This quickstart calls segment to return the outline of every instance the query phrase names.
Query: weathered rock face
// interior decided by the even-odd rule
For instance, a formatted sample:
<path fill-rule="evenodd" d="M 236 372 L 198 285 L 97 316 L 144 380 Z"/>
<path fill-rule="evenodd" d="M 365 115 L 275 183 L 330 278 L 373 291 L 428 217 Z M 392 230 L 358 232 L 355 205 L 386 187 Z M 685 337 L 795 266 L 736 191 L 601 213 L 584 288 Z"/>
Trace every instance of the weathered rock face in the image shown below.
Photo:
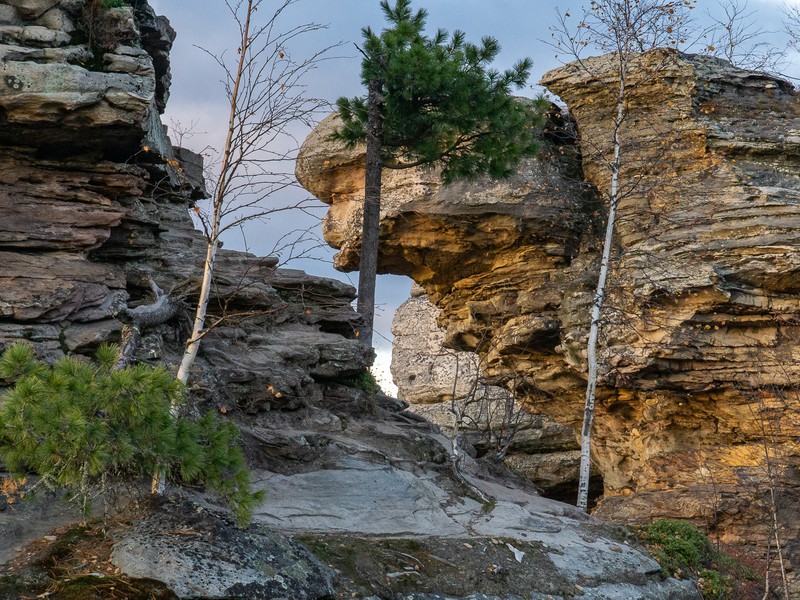
<path fill-rule="evenodd" d="M 124 585 L 140 576 L 160 578 L 159 597 L 237 598 L 252 597 L 316 598 L 408 595 L 415 598 L 460 597 L 553 597 L 698 598 L 694 583 L 661 578 L 658 565 L 632 542 L 567 506 L 537 497 L 528 482 L 486 475 L 469 459 L 459 477 L 451 469 L 444 442 L 429 425 L 397 411 L 397 402 L 338 384 L 336 379 L 361 373 L 368 358 L 354 334 L 353 289 L 339 282 L 275 268 L 275 260 L 221 250 L 208 320 L 213 322 L 222 310 L 254 316 L 246 320 L 229 319 L 205 335 L 193 381 L 195 397 L 205 392 L 221 409 L 235 404 L 256 486 L 268 494 L 250 532 L 234 532 L 224 518 L 193 505 L 157 506 L 127 527 L 115 522 L 102 552 L 83 561 L 76 546 L 61 539 L 39 540 L 46 561 L 38 565 L 33 553 L 20 553 L 0 582 L 1 597 L 48 595 L 62 583 L 52 561 L 65 561 L 70 581 L 79 573 L 92 587 Z M 118 308 L 147 302 L 150 278 L 174 297 L 194 299 L 206 244 L 189 219 L 189 201 L 203 196 L 197 156 L 172 148 L 157 117 L 168 93 L 171 29 L 141 0 L 130 7 L 87 15 L 84 0 L 10 0 L 0 4 L 0 167 L 0 261 L 0 350 L 13 341 L 27 338 L 49 360 L 70 352 L 89 354 L 98 343 L 119 338 Z M 187 333 L 179 318 L 144 333 L 138 359 L 175 364 Z M 20 524 L 39 512 L 6 510 L 0 528 L 23 538 Z M 327 564 L 336 564 L 337 576 L 297 544 L 263 527 L 301 538 Z M 514 211 L 526 211 L 518 197 L 500 212 L 499 223 L 522 223 Z M 465 484 L 496 501 L 482 504 L 463 494 Z M 399 566 L 398 558 L 424 566 L 422 573 Z M 341 575 L 354 557 L 360 573 Z M 195 496 L 205 508 L 213 501 Z M 406 577 L 423 577 L 412 585 Z"/>
<path fill-rule="evenodd" d="M 553 394 L 576 389 L 581 375 L 563 370 L 563 358 L 555 352 L 560 340 L 560 310 L 565 272 L 579 256 L 583 233 L 591 227 L 591 202 L 582 180 L 577 150 L 568 135 L 556 136 L 545 157 L 526 160 L 511 179 L 499 182 L 459 183 L 443 188 L 435 169 L 388 170 L 383 179 L 380 271 L 409 275 L 424 288 L 430 300 L 442 310 L 439 322 L 445 329 L 445 345 L 457 349 L 482 350 L 487 375 L 518 373 L 535 383 L 540 391 Z M 363 151 L 330 141 L 330 133 L 337 125 L 336 115 L 326 118 L 304 143 L 297 161 L 297 175 L 304 186 L 331 207 L 323 223 L 327 242 L 340 250 L 335 259 L 338 267 L 345 270 L 358 268 L 360 200 L 363 196 Z"/>
<path fill-rule="evenodd" d="M 797 409 L 799 288 L 797 251 L 800 246 L 800 98 L 789 83 L 761 74 L 740 70 L 713 58 L 655 53 L 643 58 L 627 124 L 622 130 L 623 182 L 637 181 L 619 204 L 618 241 L 608 322 L 601 359 L 605 380 L 596 456 L 602 468 L 608 494 L 599 514 L 617 517 L 678 514 L 719 524 L 725 540 L 735 543 L 761 541 L 770 532 L 763 527 L 763 489 L 771 487 L 763 471 L 770 464 L 779 494 L 792 494 L 800 482 L 794 472 L 798 457 L 792 440 L 799 431 L 792 415 Z M 590 62 L 591 77 L 573 65 L 548 73 L 542 81 L 567 102 L 583 139 L 590 140 L 596 152 L 585 152 L 585 176 L 606 192 L 610 176 L 600 163 L 610 150 L 610 106 L 606 84 L 613 78 L 607 58 Z M 781 537 L 791 547 L 792 562 L 799 547 L 794 505 L 783 505 Z M 656 77 L 646 75 L 657 62 L 661 67 Z M 634 492 L 634 499 L 618 496 Z"/>
<path fill-rule="evenodd" d="M 535 407 L 523 406 L 507 388 L 493 385 L 482 376 L 479 356 L 474 353 L 443 348 L 444 332 L 436 323 L 440 310 L 428 301 L 420 287 L 416 286 L 412 290 L 412 297 L 398 308 L 393 319 L 392 372 L 399 398 L 410 403 L 409 411 L 422 416 L 440 427 L 450 437 L 456 434 L 453 426 L 458 422 L 458 435 L 467 440 L 482 455 L 501 456 L 504 463 L 534 482 L 549 497 L 563 498 L 568 492 L 570 501 L 577 487 L 579 456 L 579 447 L 573 430 L 546 416 L 531 412 Z"/>
<path fill-rule="evenodd" d="M 136 0 L 131 8 L 105 10 L 79 0 L 18 0 L 0 5 L 0 207 L 3 217 L 0 227 L 0 348 L 18 339 L 28 339 L 50 360 L 69 352 L 91 353 L 100 342 L 119 340 L 121 324 L 115 316 L 121 305 L 147 302 L 148 277 L 175 296 L 186 297 L 189 305 L 196 293 L 205 253 L 205 239 L 193 226 L 188 203 L 204 196 L 200 158 L 187 151 L 173 149 L 158 116 L 168 97 L 170 77 L 168 53 L 175 35 L 166 18 L 156 16 L 145 0 Z M 322 395 L 328 381 L 361 372 L 368 360 L 353 334 L 352 286 L 295 271 L 276 269 L 276 260 L 222 250 L 210 308 L 212 323 L 224 305 L 228 313 L 256 315 L 248 320 L 230 319 L 206 336 L 194 380 L 221 402 L 254 411 L 283 406 L 295 406 Z M 145 334 L 140 358 L 175 364 L 186 332 L 181 318 Z"/>
<path fill-rule="evenodd" d="M 185 501 L 160 507 L 117 534 L 110 560 L 127 576 L 162 580 L 178 598 L 193 598 L 257 600 L 264 598 L 290 598 L 300 600 L 314 600 L 332 597 L 333 591 L 333 570 L 323 565 L 303 547 L 281 535 L 260 527 L 253 527 L 246 531 L 235 529 L 218 515 Z M 182 532 L 171 535 L 164 532 Z"/>
<path fill-rule="evenodd" d="M 737 69 L 715 59 L 680 55 L 667 62 L 656 78 L 640 78 L 623 131 L 623 181 L 638 181 L 620 203 L 611 288 L 603 328 L 594 454 L 607 491 L 599 513 L 620 520 L 666 516 L 692 517 L 719 528 L 725 542 L 761 543 L 769 532 L 762 524 L 766 464 L 781 465 L 775 480 L 783 493 L 797 487 L 796 422 L 797 343 L 800 171 L 800 101 L 786 81 Z M 603 194 L 610 183 L 601 158 L 609 152 L 611 103 L 607 85 L 614 81 L 608 60 L 590 60 L 594 77 L 571 65 L 547 74 L 543 82 L 567 102 L 580 134 L 583 172 L 570 160 L 577 150 L 558 136 L 542 155 L 523 164 L 509 182 L 439 186 L 434 170 L 388 174 L 384 182 L 380 269 L 412 276 L 440 309 L 446 346 L 480 352 L 487 374 L 513 381 L 546 414 L 577 429 L 582 414 L 587 326 L 600 249 L 596 229 L 605 211 L 600 197 L 585 194 L 578 183 L 585 176 Z M 330 244 L 340 248 L 339 267 L 353 269 L 358 247 L 357 217 L 364 163 L 359 150 L 348 151 L 325 139 L 335 121 L 332 116 L 306 141 L 297 170 L 305 186 L 331 207 L 325 228 Z M 782 537 L 794 562 L 799 543 L 793 507 L 782 504 Z M 644 59 L 651 65 L 665 57 L 658 53 Z"/>

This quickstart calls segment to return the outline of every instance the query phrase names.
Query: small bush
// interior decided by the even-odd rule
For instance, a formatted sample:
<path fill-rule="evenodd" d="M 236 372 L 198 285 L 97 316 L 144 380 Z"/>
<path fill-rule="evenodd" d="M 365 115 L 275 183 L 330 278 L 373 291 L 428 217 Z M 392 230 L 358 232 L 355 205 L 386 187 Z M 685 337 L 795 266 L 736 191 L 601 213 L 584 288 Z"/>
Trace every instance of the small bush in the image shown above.
<path fill-rule="evenodd" d="M 727 600 L 731 597 L 732 589 L 731 577 L 722 573 L 715 569 L 701 569 L 698 574 L 698 579 L 703 596 L 707 600 Z"/>
<path fill-rule="evenodd" d="M 31 472 L 40 476 L 43 485 L 71 490 L 85 515 L 91 510 L 91 496 L 104 494 L 106 480 L 150 477 L 158 469 L 164 469 L 168 478 L 185 483 L 202 483 L 228 501 L 239 524 L 245 525 L 263 494 L 251 492 L 251 476 L 237 442 L 238 430 L 234 424 L 222 421 L 211 411 L 200 419 L 176 418 L 170 408 L 184 398 L 184 386 L 163 368 L 141 365 L 115 370 L 118 348 L 104 345 L 97 353 L 97 363 L 66 356 L 51 367 L 36 360 L 32 347 L 18 342 L 5 351 L 0 359 L 0 378 L 15 384 L 0 399 L 0 457 L 10 472 L 20 478 Z"/>
<path fill-rule="evenodd" d="M 721 556 L 712 546 L 707 536 L 689 521 L 677 520 L 660 520 L 639 529 L 640 537 L 659 563 L 665 576 L 697 579 L 706 600 L 726 600 L 733 595 L 733 583 L 730 576 L 721 572 L 718 567 L 724 561 L 730 563 L 733 559 Z"/>
<path fill-rule="evenodd" d="M 341 380 L 341 384 L 361 390 L 373 395 L 383 392 L 372 372 L 367 369 L 355 376 L 349 377 Z"/>
<path fill-rule="evenodd" d="M 120 8 L 130 6 L 125 0 L 103 0 L 103 7 L 106 9 Z"/>
<path fill-rule="evenodd" d="M 660 520 L 642 528 L 642 540 L 648 545 L 664 571 L 668 576 L 696 573 L 705 566 L 710 559 L 712 550 L 707 536 L 689 521 L 673 520 Z"/>

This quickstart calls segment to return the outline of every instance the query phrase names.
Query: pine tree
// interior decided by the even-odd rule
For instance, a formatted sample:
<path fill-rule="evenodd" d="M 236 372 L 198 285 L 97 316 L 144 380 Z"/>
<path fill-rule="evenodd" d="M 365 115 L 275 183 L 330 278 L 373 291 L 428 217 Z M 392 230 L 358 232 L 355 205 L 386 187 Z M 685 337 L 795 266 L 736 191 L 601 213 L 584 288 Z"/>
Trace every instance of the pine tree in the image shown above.
<path fill-rule="evenodd" d="M 163 368 L 142 364 L 116 369 L 119 352 L 115 346 L 102 346 L 98 352 L 96 364 L 84 359 L 66 356 L 51 367 L 36 360 L 31 346 L 17 342 L 4 352 L 0 360 L 0 378 L 15 384 L 2 397 L 0 404 L 0 458 L 11 473 L 20 478 L 32 472 L 41 477 L 40 484 L 50 488 L 60 488 L 71 492 L 85 515 L 90 512 L 92 496 L 106 493 L 105 485 L 111 480 L 148 477 L 159 466 L 170 479 L 186 483 L 201 483 L 227 500 L 239 524 L 245 525 L 263 494 L 251 492 L 251 481 L 242 452 L 237 444 L 238 430 L 233 423 L 222 421 L 211 412 L 198 419 L 175 417 L 169 408 L 184 398 L 184 386 Z"/>
<path fill-rule="evenodd" d="M 367 90 L 367 97 L 339 98 L 337 105 L 343 124 L 335 136 L 351 145 L 366 141 L 365 195 L 357 309 L 365 321 L 359 333 L 366 347 L 371 347 L 378 250 L 378 238 L 382 168 L 399 169 L 423 165 L 439 165 L 444 184 L 459 179 L 471 179 L 483 174 L 498 178 L 507 177 L 521 158 L 536 153 L 538 146 L 534 133 L 536 125 L 543 119 L 545 102 L 539 99 L 533 112 L 511 96 L 512 90 L 524 86 L 533 63 L 527 57 L 503 74 L 489 67 L 501 49 L 495 38 L 484 37 L 479 45 L 467 43 L 463 32 L 457 30 L 450 36 L 441 28 L 430 38 L 423 33 L 427 14 L 423 8 L 413 13 L 409 0 L 397 0 L 394 6 L 383 0 L 380 5 L 390 26 L 377 35 L 369 26 L 362 30 L 364 40 L 361 79 Z"/>

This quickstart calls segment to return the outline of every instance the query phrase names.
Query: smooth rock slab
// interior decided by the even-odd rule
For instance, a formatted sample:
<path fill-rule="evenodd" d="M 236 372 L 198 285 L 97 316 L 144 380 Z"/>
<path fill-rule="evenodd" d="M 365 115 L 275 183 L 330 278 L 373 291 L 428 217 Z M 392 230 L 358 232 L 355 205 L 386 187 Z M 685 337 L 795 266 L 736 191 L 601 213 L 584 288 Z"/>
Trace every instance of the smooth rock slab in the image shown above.
<path fill-rule="evenodd" d="M 272 527 L 298 531 L 356 532 L 377 535 L 434 535 L 443 537 L 465 535 L 466 529 L 457 523 L 441 508 L 447 499 L 447 495 L 430 480 L 387 465 L 377 465 L 358 457 L 348 457 L 335 467 L 287 477 L 282 475 L 258 472 L 255 477 L 254 487 L 263 489 L 266 494 L 266 502 L 256 512 L 255 519 Z"/>
<path fill-rule="evenodd" d="M 135 524 L 116 540 L 111 559 L 124 575 L 162 580 L 179 598 L 206 598 L 248 600 L 268 598 L 275 600 L 311 600 L 330 597 L 333 593 L 333 572 L 322 564 L 301 546 L 276 533 L 254 525 L 246 531 L 239 530 L 213 513 L 187 502 L 164 505 Z"/>

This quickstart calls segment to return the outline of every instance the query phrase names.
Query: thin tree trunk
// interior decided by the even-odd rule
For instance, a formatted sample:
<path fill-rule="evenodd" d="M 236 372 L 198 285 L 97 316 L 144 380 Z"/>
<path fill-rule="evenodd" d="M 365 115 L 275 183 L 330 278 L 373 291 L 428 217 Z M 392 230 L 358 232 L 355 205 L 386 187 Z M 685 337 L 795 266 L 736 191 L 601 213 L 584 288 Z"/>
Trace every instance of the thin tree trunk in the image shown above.
<path fill-rule="evenodd" d="M 226 139 L 220 171 L 220 176 L 216 188 L 213 201 L 213 212 L 202 282 L 191 336 L 187 342 L 184 354 L 176 377 L 183 383 L 187 383 L 190 371 L 197 355 L 204 328 L 215 264 L 223 207 L 231 175 L 232 163 L 231 151 L 238 110 L 239 91 L 250 40 L 250 25 L 253 8 L 253 0 L 249 0 L 242 35 L 238 65 L 230 100 L 230 108 Z M 164 494 L 166 474 L 159 467 L 154 475 L 150 491 L 155 494 Z M 178 407 L 174 403 L 171 408 L 174 415 Z"/>
<path fill-rule="evenodd" d="M 187 343 L 184 355 L 176 377 L 185 384 L 188 380 L 190 370 L 196 358 L 204 327 L 219 240 L 220 222 L 232 165 L 231 149 L 238 109 L 237 105 L 242 76 L 250 41 L 250 24 L 253 7 L 253 0 L 248 0 L 248 5 L 239 54 L 239 61 L 233 88 L 231 93 L 229 117 L 226 140 L 220 172 L 220 178 L 216 188 L 214 199 L 213 213 L 203 277 L 196 312 L 192 334 Z"/>
<path fill-rule="evenodd" d="M 176 378 L 186 385 L 190 370 L 196 358 L 199 348 L 201 336 L 204 328 L 216 256 L 218 246 L 217 241 L 218 229 L 215 222 L 207 248 L 207 253 L 204 270 L 192 333 L 190 338 L 187 342 L 184 354 Z"/>
<path fill-rule="evenodd" d="M 591 449 L 592 429 L 595 411 L 595 401 L 598 372 L 597 357 L 597 346 L 601 313 L 605 294 L 615 222 L 618 194 L 621 143 L 620 130 L 624 116 L 625 94 L 625 76 L 624 69 L 620 69 L 620 85 L 617 98 L 617 110 L 614 124 L 613 147 L 613 160 L 611 164 L 611 186 L 609 202 L 609 209 L 598 281 L 592 307 L 589 339 L 587 346 L 588 377 L 585 398 L 585 406 L 581 438 L 581 455 L 577 507 L 583 511 L 588 513 L 588 497 L 591 463 Z"/>
<path fill-rule="evenodd" d="M 362 324 L 358 331 L 363 344 L 367 349 L 372 347 L 374 317 L 380 218 L 382 160 L 381 153 L 383 130 L 383 113 L 382 84 L 379 79 L 373 79 L 368 86 L 368 113 L 365 174 L 365 194 L 363 210 L 362 240 L 361 245 L 357 310 L 362 318 Z"/>

